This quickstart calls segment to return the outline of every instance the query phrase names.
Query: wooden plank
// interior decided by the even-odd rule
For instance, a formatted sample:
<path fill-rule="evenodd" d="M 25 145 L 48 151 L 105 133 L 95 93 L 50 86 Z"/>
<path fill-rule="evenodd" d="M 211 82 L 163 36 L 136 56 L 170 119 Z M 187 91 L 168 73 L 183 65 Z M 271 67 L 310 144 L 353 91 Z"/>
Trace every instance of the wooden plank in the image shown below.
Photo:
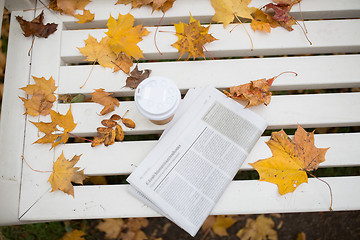
<path fill-rule="evenodd" d="M 60 62 L 60 55 L 59 57 L 62 24 L 60 20 L 48 10 L 45 9 L 45 22 L 54 22 L 58 24 L 58 30 L 47 38 L 37 38 L 34 43 L 32 54 L 31 76 L 48 78 L 53 77 L 55 81 L 55 85 L 58 86 L 58 78 Z M 32 143 L 38 139 L 38 130 L 30 121 L 36 122 L 41 121 L 46 121 L 50 120 L 50 116 L 35 117 L 29 116 L 27 118 L 25 134 L 26 134 L 24 145 L 24 152 L 23 154 L 26 160 L 32 168 L 40 170 L 51 170 L 54 157 L 54 151 L 49 151 L 50 147 L 39 144 L 34 144 Z M 40 196 L 49 190 L 49 187 L 46 181 L 50 174 L 36 172 L 32 170 L 24 164 L 22 172 L 21 196 L 19 210 L 19 217 L 20 217 L 29 210 L 28 209 L 36 203 Z M 57 110 L 57 102 L 55 102 L 53 109 Z M 26 50 L 23 54 L 27 54 Z M 16 71 L 20 71 L 18 67 Z M 33 83 L 32 78 L 30 83 Z"/>
<path fill-rule="evenodd" d="M 26 97 L 23 91 L 18 88 L 26 86 L 29 80 L 30 62 L 31 57 L 27 55 L 31 45 L 32 39 L 24 37 L 20 27 L 15 18 L 15 15 L 30 19 L 34 16 L 33 12 L 13 12 L 11 19 L 7 57 L 6 73 L 5 77 L 1 111 L 0 138 L 0 150 L 1 154 L 0 161 L 0 195 L 3 196 L 0 200 L 0 210 L 1 214 L 0 221 L 0 225 L 18 224 L 18 210 L 20 186 L 22 162 L 21 157 L 23 153 L 23 148 L 25 125 L 26 117 L 23 115 L 25 111 L 22 101 L 17 96 Z"/>
<path fill-rule="evenodd" d="M 114 0 L 96 0 L 98 1 L 93 1 L 85 7 L 95 14 L 95 18 L 93 22 L 85 24 L 77 24 L 77 19 L 73 17 L 65 15 L 61 16 L 65 26 L 69 29 L 90 28 L 100 28 L 105 26 L 110 14 L 116 18 L 119 14 L 125 14 L 129 12 L 135 17 L 137 24 L 143 24 L 147 26 L 152 25 L 157 25 L 162 16 L 162 12 L 156 11 L 152 12 L 152 8 L 148 6 L 132 9 L 130 4 L 126 5 L 114 5 Z M 302 1 L 301 6 L 302 14 L 304 19 L 322 19 L 345 18 L 357 18 L 360 14 L 360 5 L 358 1 L 348 0 L 339 1 L 333 0 L 319 0 L 315 1 Z M 173 22 L 184 21 L 188 21 L 190 12 L 194 18 L 201 20 L 202 23 L 209 23 L 215 12 L 211 5 L 210 1 L 206 0 L 182 0 L 180 1 L 176 1 L 171 9 L 167 11 L 161 23 L 163 25 L 168 25 Z M 258 0 L 256 1 L 252 1 L 249 6 L 260 8 L 270 2 L 266 0 Z M 291 11 L 291 15 L 295 17 L 295 19 L 300 20 L 301 19 L 299 6 L 295 5 Z"/>
<path fill-rule="evenodd" d="M 296 128 L 298 123 L 305 127 L 321 127 L 344 126 L 356 126 L 360 124 L 360 93 L 340 93 L 336 94 L 320 94 L 298 95 L 281 95 L 273 96 L 271 102 L 268 106 L 261 105 L 250 108 L 265 119 L 269 125 L 268 129 L 292 128 Z M 133 101 L 121 102 L 120 107 L 116 111 L 103 116 L 98 115 L 103 106 L 96 103 L 75 103 L 71 105 L 74 121 L 78 124 L 72 133 L 81 136 L 93 136 L 96 132 L 96 128 L 101 126 L 101 120 L 107 118 L 116 113 L 121 116 L 125 111 L 129 110 L 127 116 L 135 121 L 136 125 L 135 129 L 124 128 L 125 134 L 151 134 L 160 133 L 167 125 L 157 125 L 153 124 L 142 116 L 137 110 Z M 58 104 L 59 111 L 66 112 L 69 108 L 69 104 Z"/>
<path fill-rule="evenodd" d="M 79 167 L 85 169 L 85 175 L 103 176 L 104 175 L 128 175 L 136 168 L 152 149 L 156 145 L 157 141 L 132 141 L 130 142 L 117 142 L 113 145 L 108 147 L 100 146 L 93 148 L 87 143 L 67 144 L 61 145 L 55 149 L 55 155 L 59 156 L 62 151 L 70 156 L 82 154 L 81 158 L 77 165 Z M 319 165 L 322 167 L 347 167 L 360 165 L 360 149 L 357 147 L 360 146 L 360 133 L 351 133 L 347 134 L 315 134 L 315 146 L 322 148 L 331 147 L 326 154 L 326 161 Z M 261 137 L 240 169 L 241 170 L 254 170 L 248 163 L 252 163 L 258 160 L 267 158 L 272 156 L 271 151 L 265 143 L 271 137 Z M 346 157 L 344 159 L 344 153 L 346 153 Z"/>
<path fill-rule="evenodd" d="M 276 79 L 271 88 L 272 91 L 309 89 L 346 88 L 360 87 L 360 54 L 348 55 L 310 56 L 294 57 L 235 59 L 222 60 L 190 61 L 162 62 L 139 63 L 139 69 L 152 69 L 151 76 L 163 76 L 173 80 L 183 93 L 190 88 L 200 87 L 206 85 L 210 85 L 220 89 L 247 83 L 254 80 L 273 77 L 284 71 L 293 71 L 298 73 L 298 77 L 288 74 Z M 93 70 L 86 85 L 82 88 L 79 87 L 84 83 L 92 69 L 91 65 L 82 65 L 78 66 L 60 66 L 59 94 L 88 94 L 101 87 L 110 92 L 114 92 L 116 96 L 130 96 L 134 94 L 134 90 L 128 88 L 124 88 L 128 75 L 121 71 L 113 73 L 111 69 L 96 65 Z"/>
<path fill-rule="evenodd" d="M 26 215 L 22 217 L 22 220 L 46 220 L 69 219 L 100 218 L 154 217 L 155 216 L 161 216 L 156 212 L 133 197 L 127 191 L 127 185 L 113 185 L 109 186 L 104 185 L 100 186 L 79 186 L 75 187 L 75 198 L 58 191 L 45 194 L 39 201 Z M 225 191 L 223 195 L 213 210 L 211 214 L 243 214 L 266 213 L 301 212 L 329 211 L 330 203 L 330 194 L 327 185 L 316 179 L 310 178 L 308 184 L 301 184 L 295 192 L 281 196 L 275 184 L 255 180 L 245 181 L 233 181 Z M 321 178 L 330 184 L 333 192 L 333 210 L 337 211 L 348 210 L 356 210 L 360 208 L 360 188 L 349 188 L 349 186 L 356 186 L 360 184 L 360 176 L 346 177 Z"/>
<path fill-rule="evenodd" d="M 215 58 L 222 57 L 236 57 L 247 56 L 295 54 L 345 53 L 346 52 L 359 52 L 360 48 L 360 32 L 352 29 L 360 29 L 360 19 L 345 20 L 307 21 L 308 36 L 314 45 L 309 45 L 302 31 L 298 25 L 294 26 L 294 31 L 289 32 L 283 28 L 277 28 L 272 30 L 271 34 L 265 35 L 265 33 L 259 32 L 253 33 L 250 28 L 250 24 L 242 24 L 251 35 L 254 45 L 253 51 L 251 51 L 251 42 L 242 28 L 237 28 L 230 33 L 234 25 L 229 25 L 228 29 L 224 29 L 222 25 L 218 24 L 211 25 L 209 31 L 217 40 L 205 46 L 210 54 Z M 144 59 L 149 60 L 172 59 L 179 59 L 178 50 L 170 45 L 177 41 L 177 37 L 170 32 L 176 32 L 172 26 L 158 28 L 163 32 L 159 32 L 157 36 L 157 44 L 160 50 L 164 54 L 160 55 L 154 44 L 154 37 L 155 27 L 149 27 L 150 34 L 144 38 L 138 45 L 143 51 Z M 83 47 L 85 38 L 86 40 L 89 34 L 98 39 L 98 40 L 105 36 L 105 29 L 89 30 L 63 31 L 62 38 L 61 56 L 65 63 L 77 63 L 82 62 L 84 58 L 76 47 Z"/>

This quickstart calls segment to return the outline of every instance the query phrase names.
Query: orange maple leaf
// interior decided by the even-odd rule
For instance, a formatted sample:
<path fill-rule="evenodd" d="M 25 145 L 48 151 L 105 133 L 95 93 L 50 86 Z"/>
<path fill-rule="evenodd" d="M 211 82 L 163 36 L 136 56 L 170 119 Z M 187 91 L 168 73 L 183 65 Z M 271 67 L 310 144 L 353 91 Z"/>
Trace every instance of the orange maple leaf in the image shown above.
<path fill-rule="evenodd" d="M 253 16 L 253 20 L 251 22 L 251 26 L 254 31 L 258 30 L 263 31 L 270 33 L 271 32 L 271 28 L 275 28 L 279 26 L 279 23 L 274 20 L 271 15 L 268 14 L 256 8 L 252 15 Z"/>
<path fill-rule="evenodd" d="M 87 4 L 91 2 L 90 0 L 57 0 L 57 8 L 62 10 L 65 13 L 74 16 L 75 12 L 75 10 L 84 10 Z"/>
<path fill-rule="evenodd" d="M 195 19 L 190 15 L 190 19 L 189 24 L 187 24 L 180 22 L 178 24 L 174 24 L 176 31 L 176 36 L 178 37 L 178 41 L 171 45 L 176 48 L 177 48 L 181 58 L 184 54 L 188 52 L 189 54 L 188 58 L 190 58 L 192 55 L 194 59 L 201 56 L 205 58 L 203 47 L 206 43 L 209 43 L 216 40 L 218 40 L 211 35 L 212 34 L 208 34 L 209 28 L 211 26 L 205 27 L 201 26 L 199 21 Z"/>
<path fill-rule="evenodd" d="M 84 11 L 83 9 L 83 14 L 76 14 L 75 17 L 79 20 L 78 23 L 82 24 L 90 22 L 94 20 L 95 14 L 91 13 L 90 11 L 85 9 Z"/>
<path fill-rule="evenodd" d="M 46 143 L 52 143 L 52 148 L 62 143 L 66 143 L 69 137 L 69 133 L 78 125 L 74 123 L 73 116 L 71 112 L 71 105 L 68 111 L 65 115 L 63 115 L 50 109 L 51 122 L 48 123 L 44 122 L 35 122 L 29 121 L 32 123 L 39 129 L 39 131 L 44 133 L 45 135 L 41 138 L 34 142 L 35 143 L 45 144 Z M 62 133 L 55 133 L 61 131 L 56 127 L 60 127 L 62 129 Z"/>
<path fill-rule="evenodd" d="M 225 89 L 224 92 L 228 97 L 239 100 L 248 101 L 247 107 L 255 106 L 259 105 L 263 103 L 267 106 L 270 102 L 272 93 L 269 90 L 275 79 L 285 73 L 294 73 L 297 77 L 297 73 L 293 72 L 284 72 L 272 78 L 268 79 L 263 79 L 252 81 L 249 83 L 232 87 L 231 86 L 228 93 Z"/>
<path fill-rule="evenodd" d="M 124 53 L 129 57 L 133 57 L 137 60 L 143 57 L 142 51 L 137 45 L 141 40 L 142 42 L 142 37 L 147 35 L 150 33 L 146 29 L 140 25 L 133 27 L 135 20 L 133 16 L 129 13 L 125 15 L 118 14 L 118 20 L 114 19 L 110 14 L 107 25 L 108 27 L 108 32 L 105 33 L 111 38 L 108 43 L 113 51 L 117 54 Z"/>
<path fill-rule="evenodd" d="M 32 97 L 28 99 L 21 97 L 19 97 L 24 103 L 26 110 L 25 114 L 28 114 L 32 116 L 44 115 L 42 116 L 48 115 L 53 104 L 56 100 L 54 93 L 57 88 L 55 85 L 55 81 L 51 76 L 47 81 L 44 77 L 40 78 L 32 76 L 36 84 L 29 84 L 25 87 L 19 88 L 27 93 L 26 94 L 32 95 Z"/>
<path fill-rule="evenodd" d="M 48 180 L 52 187 L 52 192 L 58 189 L 74 197 L 74 190 L 73 186 L 71 182 L 82 184 L 84 179 L 86 178 L 84 174 L 84 170 L 79 171 L 80 167 L 74 167 L 79 160 L 82 155 L 76 155 L 69 161 L 65 158 L 63 152 L 53 164 L 53 172 L 50 176 Z"/>
<path fill-rule="evenodd" d="M 100 88 L 101 89 L 95 89 L 95 92 L 91 93 L 90 93 L 92 97 L 91 101 L 98 103 L 104 106 L 104 107 L 99 114 L 104 115 L 113 111 L 114 111 L 116 105 L 118 107 L 120 103 L 119 104 L 119 100 L 115 98 L 110 96 L 112 93 L 105 92 L 104 89 Z"/>
<path fill-rule="evenodd" d="M 267 143 L 273 154 L 272 157 L 258 161 L 254 163 L 250 163 L 258 172 L 260 176 L 260 181 L 265 181 L 277 184 L 279 191 L 281 195 L 292 192 L 302 183 L 307 183 L 308 178 L 307 176 L 307 172 L 317 169 L 320 163 L 325 161 L 325 154 L 329 148 L 317 148 L 314 144 L 314 132 L 310 133 L 305 131 L 299 124 L 292 141 L 283 130 L 277 132 L 273 132 L 270 139 Z"/>
<path fill-rule="evenodd" d="M 118 0 L 116 4 L 125 4 L 125 5 L 130 3 L 132 4 L 132 8 L 140 8 L 141 6 L 148 5 L 152 6 L 153 10 L 153 11 L 158 10 L 158 11 L 160 10 L 164 13 L 172 7 L 175 0 Z"/>

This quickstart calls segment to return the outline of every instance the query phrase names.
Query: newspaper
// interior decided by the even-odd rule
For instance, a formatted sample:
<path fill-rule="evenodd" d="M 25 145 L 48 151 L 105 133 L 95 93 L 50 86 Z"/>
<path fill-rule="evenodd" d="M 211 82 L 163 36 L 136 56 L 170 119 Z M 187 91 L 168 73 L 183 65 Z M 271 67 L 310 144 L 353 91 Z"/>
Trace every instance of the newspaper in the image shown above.
<path fill-rule="evenodd" d="M 129 192 L 147 205 L 168 218 L 193 236 L 195 235 L 237 172 L 247 156 L 266 128 L 267 124 L 262 118 L 228 97 L 213 87 L 190 89 L 183 100 L 174 118 L 167 128 L 156 146 L 126 180 L 130 183 Z"/>

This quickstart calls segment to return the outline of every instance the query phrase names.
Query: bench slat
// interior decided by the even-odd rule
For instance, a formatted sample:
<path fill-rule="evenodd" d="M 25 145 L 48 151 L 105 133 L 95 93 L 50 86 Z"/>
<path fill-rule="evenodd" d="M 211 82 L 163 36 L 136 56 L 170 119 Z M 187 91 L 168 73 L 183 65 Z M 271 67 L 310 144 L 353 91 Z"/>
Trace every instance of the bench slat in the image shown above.
<path fill-rule="evenodd" d="M 44 220 L 67 219 L 137 217 L 152 217 L 160 215 L 130 195 L 127 191 L 127 185 L 109 185 L 105 186 L 79 186 L 75 187 L 75 198 L 60 192 L 46 193 L 20 220 Z M 301 184 L 295 192 L 280 196 L 275 184 L 255 180 L 245 181 L 233 181 L 229 186 L 213 210 L 211 214 L 240 214 L 298 212 L 327 211 L 330 205 L 330 196 L 328 187 L 323 183 L 316 179 L 311 178 L 308 184 Z M 360 176 L 353 177 L 344 177 L 322 178 L 330 184 L 333 192 L 333 210 L 355 210 L 360 208 L 360 188 L 351 188 L 348 186 L 358 186 L 360 183 Z"/>
<path fill-rule="evenodd" d="M 265 119 L 269 125 L 268 129 L 292 128 L 296 128 L 298 123 L 305 127 L 321 127 L 344 126 L 355 126 L 360 124 L 360 93 L 342 93 L 340 94 L 320 94 L 298 95 L 281 95 L 273 96 L 271 102 L 268 106 L 259 105 L 251 108 L 251 110 L 257 113 Z M 74 121 L 78 124 L 72 133 L 82 136 L 86 135 L 91 136 L 96 133 L 96 128 L 101 126 L 101 120 L 109 117 L 115 112 L 121 116 L 127 109 L 129 112 L 126 116 L 134 120 L 136 124 L 136 129 L 130 129 L 124 127 L 125 134 L 147 134 L 160 133 L 167 125 L 157 125 L 153 124 L 142 116 L 137 110 L 133 101 L 121 102 L 119 109 L 114 112 L 103 116 L 96 115 L 102 110 L 102 105 L 95 103 L 75 103 L 71 105 L 72 112 L 74 116 Z M 69 104 L 59 104 L 58 108 L 61 113 L 65 114 L 69 108 Z"/>
<path fill-rule="evenodd" d="M 214 57 L 229 57 L 250 56 L 267 55 L 298 54 L 340 53 L 351 52 L 358 52 L 360 49 L 360 32 L 352 29 L 360 29 L 360 19 L 345 20 L 307 21 L 308 36 L 314 45 L 309 45 L 302 31 L 298 26 L 294 26 L 294 31 L 290 32 L 282 28 L 273 29 L 271 33 L 264 36 L 265 33 L 259 32 L 254 33 L 249 24 L 243 24 L 251 35 L 254 45 L 254 49 L 252 52 L 250 41 L 243 29 L 239 27 L 230 33 L 231 26 L 225 30 L 221 24 L 212 24 L 209 31 L 218 40 L 206 45 L 207 50 Z M 144 37 L 142 41 L 137 45 L 143 50 L 143 54 L 146 60 L 173 59 L 179 59 L 178 50 L 170 45 L 177 41 L 177 37 L 171 32 L 175 31 L 173 26 L 168 27 L 160 27 L 159 30 L 168 32 L 159 32 L 157 36 L 157 43 L 160 51 L 164 54 L 160 55 L 155 46 L 154 41 L 154 35 L 155 27 L 148 28 L 150 34 Z M 100 40 L 105 34 L 106 29 L 98 29 L 94 30 L 63 31 L 62 36 L 61 56 L 65 63 L 77 63 L 82 62 L 84 58 L 77 47 L 83 47 L 89 34 Z M 286 41 L 283 39 L 291 39 L 291 41 Z"/>
<path fill-rule="evenodd" d="M 65 26 L 70 29 L 87 28 L 100 28 L 105 26 L 110 14 L 115 17 L 117 17 L 119 13 L 124 14 L 130 12 L 135 18 L 137 24 L 153 25 L 157 25 L 163 13 L 155 10 L 152 14 L 152 8 L 147 6 L 141 8 L 131 9 L 131 5 L 114 5 L 114 0 L 100 0 L 92 2 L 85 7 L 95 13 L 95 18 L 93 22 L 85 24 L 77 24 L 77 19 L 70 16 L 64 15 L 61 16 Z M 316 1 L 302 1 L 301 6 L 302 14 L 304 19 L 322 19 L 345 18 L 355 18 L 359 16 L 360 12 L 360 4 L 358 1 L 348 0 L 339 1 L 335 0 L 318 0 Z M 167 11 L 161 24 L 166 25 L 179 21 L 188 21 L 189 12 L 197 19 L 198 19 L 205 23 L 209 23 L 215 12 L 211 5 L 210 1 L 206 0 L 179 0 L 174 3 L 174 7 Z M 251 2 L 249 6 L 260 8 L 270 2 L 266 0 L 257 0 Z M 291 11 L 291 15 L 295 17 L 295 19 L 300 20 L 300 10 L 298 5 L 295 5 Z"/>
<path fill-rule="evenodd" d="M 152 70 L 151 76 L 163 76 L 172 79 L 183 92 L 190 88 L 200 87 L 206 85 L 211 85 L 220 89 L 247 83 L 253 80 L 272 77 L 284 71 L 293 71 L 299 74 L 296 78 L 289 74 L 275 80 L 271 89 L 272 91 L 287 90 L 312 89 L 341 88 L 347 88 L 360 87 L 360 54 L 353 55 L 341 55 L 317 56 L 266 58 L 238 59 L 221 60 L 193 61 L 160 62 L 152 63 L 139 63 L 139 70 L 150 69 Z M 86 66 L 64 66 L 60 67 L 60 85 L 58 89 L 58 94 L 77 94 L 79 93 L 88 94 L 100 87 L 109 92 L 114 92 L 114 96 L 130 96 L 134 94 L 134 90 L 122 87 L 126 84 L 127 75 L 121 71 L 114 74 L 111 69 L 106 69 L 99 65 L 95 66 L 86 85 L 81 90 L 80 87 L 88 76 L 91 70 L 92 66 L 88 65 Z"/>
<path fill-rule="evenodd" d="M 152 149 L 156 145 L 157 141 L 132 141 L 130 142 L 117 142 L 112 146 L 107 147 L 103 146 L 98 146 L 92 149 L 89 143 L 85 143 L 69 144 L 61 145 L 55 149 L 55 156 L 59 156 L 63 151 L 70 156 L 82 154 L 82 157 L 76 166 L 85 169 L 85 174 L 98 176 L 107 175 L 126 175 L 131 173 L 141 162 Z M 322 167 L 347 167 L 360 165 L 360 150 L 358 146 L 360 146 L 360 133 L 350 133 L 346 134 L 315 134 L 315 146 L 322 148 L 331 147 L 326 154 L 326 161 L 319 166 Z M 267 158 L 272 156 L 270 149 L 265 143 L 271 137 L 261 137 L 240 169 L 243 170 L 254 170 L 248 163 L 252 163 L 258 160 Z M 346 158 L 343 157 L 346 152 Z"/>

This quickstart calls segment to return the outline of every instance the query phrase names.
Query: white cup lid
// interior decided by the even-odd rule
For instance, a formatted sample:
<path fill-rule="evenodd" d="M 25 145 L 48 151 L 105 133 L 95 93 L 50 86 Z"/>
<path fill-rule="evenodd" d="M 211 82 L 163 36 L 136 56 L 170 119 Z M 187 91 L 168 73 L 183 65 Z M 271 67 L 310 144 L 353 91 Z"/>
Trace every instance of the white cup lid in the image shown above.
<path fill-rule="evenodd" d="M 163 120 L 168 118 L 172 116 L 175 112 L 180 102 L 181 96 L 180 92 L 178 88 L 174 82 L 169 79 L 162 77 L 150 77 L 141 82 L 138 86 L 135 91 L 135 102 L 138 109 L 144 116 L 151 120 Z"/>

